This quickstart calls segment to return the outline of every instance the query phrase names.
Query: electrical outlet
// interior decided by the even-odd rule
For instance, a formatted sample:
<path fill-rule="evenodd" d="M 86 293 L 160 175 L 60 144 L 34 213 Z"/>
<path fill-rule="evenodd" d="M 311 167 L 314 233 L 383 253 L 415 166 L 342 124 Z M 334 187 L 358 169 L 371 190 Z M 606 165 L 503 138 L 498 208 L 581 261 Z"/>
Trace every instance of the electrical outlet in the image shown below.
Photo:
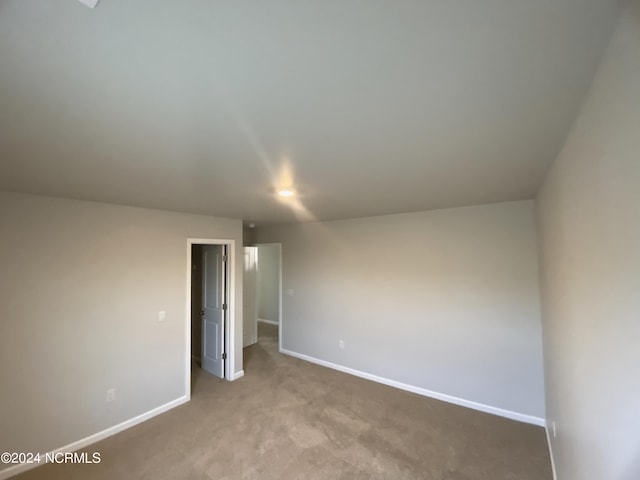
<path fill-rule="evenodd" d="M 115 401 L 116 392 L 115 388 L 111 388 L 106 391 L 106 400 L 107 402 L 111 402 Z"/>
<path fill-rule="evenodd" d="M 158 314 L 158 321 L 161 322 L 165 321 L 166 319 L 166 312 L 164 311 L 159 311 Z"/>
<path fill-rule="evenodd" d="M 338 344 L 340 349 L 345 349 L 345 344 L 344 340 L 339 340 Z"/>
<path fill-rule="evenodd" d="M 557 437 L 556 428 L 556 422 L 554 421 L 553 420 L 551 424 L 552 430 L 552 434 L 555 439 Z"/>

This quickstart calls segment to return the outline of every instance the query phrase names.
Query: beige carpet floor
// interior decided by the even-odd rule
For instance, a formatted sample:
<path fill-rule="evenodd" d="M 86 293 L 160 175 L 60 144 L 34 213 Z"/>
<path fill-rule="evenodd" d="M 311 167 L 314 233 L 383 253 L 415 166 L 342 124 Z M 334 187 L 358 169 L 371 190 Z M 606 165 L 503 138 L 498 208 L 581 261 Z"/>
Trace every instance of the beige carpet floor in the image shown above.
<path fill-rule="evenodd" d="M 85 451 L 101 453 L 102 461 L 99 465 L 46 465 L 19 475 L 16 479 L 78 480 L 97 479 L 191 479 L 195 480 L 250 479 L 272 480 L 355 479 L 496 480 L 550 480 L 552 476 L 543 429 L 441 402 L 351 376 L 279 354 L 277 350 L 277 328 L 261 324 L 259 343 L 245 350 L 245 377 L 231 384 L 217 379 L 195 367 L 193 373 L 192 400 L 184 405 L 89 447 Z"/>

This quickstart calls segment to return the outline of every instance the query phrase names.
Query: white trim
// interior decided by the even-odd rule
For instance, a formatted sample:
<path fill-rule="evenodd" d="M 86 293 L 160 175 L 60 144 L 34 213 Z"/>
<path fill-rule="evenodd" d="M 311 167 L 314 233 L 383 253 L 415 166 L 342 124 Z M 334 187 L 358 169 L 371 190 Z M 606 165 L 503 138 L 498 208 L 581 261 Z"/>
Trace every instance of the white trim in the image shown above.
<path fill-rule="evenodd" d="M 227 250 L 228 274 L 227 278 L 228 300 L 229 304 L 225 321 L 225 349 L 228 361 L 225 362 L 225 369 L 224 378 L 231 381 L 235 371 L 235 260 L 235 240 L 231 239 L 217 239 L 187 238 L 187 261 L 185 317 L 186 328 L 185 329 L 185 353 L 186 357 L 185 366 L 185 396 L 190 400 L 191 386 L 191 289 L 192 265 L 192 245 L 227 245 Z"/>
<path fill-rule="evenodd" d="M 396 381 L 336 364 L 292 351 L 280 348 L 280 353 L 288 355 L 326 367 L 369 380 L 428 397 L 476 410 L 508 418 L 514 420 L 543 427 L 546 421 L 542 418 L 503 409 L 452 396 Z"/>
<path fill-rule="evenodd" d="M 226 350 L 229 361 L 226 365 L 227 370 L 225 375 L 227 379 L 232 380 L 232 376 L 235 371 L 235 325 L 236 325 L 235 310 L 235 241 L 231 240 L 227 242 L 228 250 L 227 248 L 228 273 L 227 284 L 229 295 L 229 305 L 227 319 L 227 330 L 228 334 L 225 339 L 227 346 Z"/>
<path fill-rule="evenodd" d="M 59 452 L 73 452 L 88 446 L 152 418 L 178 406 L 185 403 L 189 400 L 186 396 L 183 396 L 135 417 L 79 440 L 47 453 L 53 455 Z M 0 480 L 4 480 L 44 464 L 42 463 L 19 464 L 10 466 L 10 467 L 0 471 Z M 46 453 L 41 453 L 41 457 L 45 457 Z"/>
<path fill-rule="evenodd" d="M 257 317 L 257 321 L 263 323 L 267 324 L 274 325 L 278 326 L 280 324 L 276 321 L 266 319 L 258 318 Z"/>
<path fill-rule="evenodd" d="M 552 445 L 550 432 L 549 431 L 549 426 L 548 426 L 545 421 L 545 429 L 547 440 L 548 447 L 552 469 L 553 479 L 556 480 L 558 479 L 556 471 L 555 462 L 554 458 Z"/>
<path fill-rule="evenodd" d="M 232 376 L 231 381 L 234 381 L 243 377 L 245 373 L 244 370 L 240 370 L 242 371 L 237 372 Z"/>

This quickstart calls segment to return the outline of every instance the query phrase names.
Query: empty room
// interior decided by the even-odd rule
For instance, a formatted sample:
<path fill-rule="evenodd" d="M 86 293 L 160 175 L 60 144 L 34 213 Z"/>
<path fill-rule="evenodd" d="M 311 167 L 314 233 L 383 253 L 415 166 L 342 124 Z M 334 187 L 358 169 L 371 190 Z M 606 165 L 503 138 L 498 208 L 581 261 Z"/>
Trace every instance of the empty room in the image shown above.
<path fill-rule="evenodd" d="M 640 0 L 235 0 L 0 0 L 0 480 L 219 479 L 640 480 L 640 24 Z"/>

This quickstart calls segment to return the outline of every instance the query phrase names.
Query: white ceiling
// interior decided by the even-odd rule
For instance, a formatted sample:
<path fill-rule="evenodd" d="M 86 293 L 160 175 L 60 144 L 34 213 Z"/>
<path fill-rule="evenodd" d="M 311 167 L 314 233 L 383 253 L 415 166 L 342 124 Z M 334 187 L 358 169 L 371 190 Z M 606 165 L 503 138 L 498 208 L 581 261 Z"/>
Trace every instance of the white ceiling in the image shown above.
<path fill-rule="evenodd" d="M 242 218 L 260 224 L 309 219 L 333 219 L 532 198 L 549 164 L 557 154 L 612 31 L 619 6 L 617 0 L 233 0 L 103 0 L 92 10 L 73 0 L 1 0 L 0 5 L 0 189 Z M 301 194 L 291 205 L 276 200 L 272 189 L 291 180 Z"/>

